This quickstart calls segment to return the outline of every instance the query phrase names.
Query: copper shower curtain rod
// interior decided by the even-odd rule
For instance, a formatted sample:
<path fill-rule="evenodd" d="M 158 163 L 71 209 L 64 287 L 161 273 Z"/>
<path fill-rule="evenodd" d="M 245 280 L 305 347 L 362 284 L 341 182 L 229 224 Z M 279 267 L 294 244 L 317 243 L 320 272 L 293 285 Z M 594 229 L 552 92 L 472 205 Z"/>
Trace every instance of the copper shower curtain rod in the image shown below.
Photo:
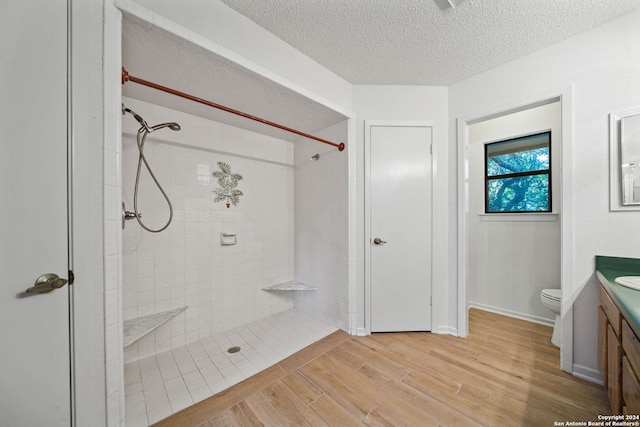
<path fill-rule="evenodd" d="M 129 75 L 126 69 L 122 66 L 122 85 L 129 81 L 149 87 L 187 99 L 196 102 L 237 115 L 249 119 L 299 135 L 311 139 L 336 147 L 341 151 L 346 147 L 344 143 L 337 144 L 327 140 L 299 131 L 243 112 L 197 97 L 145 80 Z"/>

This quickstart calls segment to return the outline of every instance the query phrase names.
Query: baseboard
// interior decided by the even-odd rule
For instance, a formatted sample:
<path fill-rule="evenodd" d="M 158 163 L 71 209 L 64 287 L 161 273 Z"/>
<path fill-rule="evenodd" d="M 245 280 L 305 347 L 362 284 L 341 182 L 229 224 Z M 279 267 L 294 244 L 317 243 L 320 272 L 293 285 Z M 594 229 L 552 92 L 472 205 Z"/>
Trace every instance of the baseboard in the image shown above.
<path fill-rule="evenodd" d="M 554 326 L 555 321 L 537 316 L 518 312 L 502 308 L 475 302 L 470 302 L 469 305 L 470 308 L 475 308 L 486 311 L 506 316 L 549 326 Z"/>
<path fill-rule="evenodd" d="M 446 334 L 456 336 L 458 336 L 457 332 L 457 328 L 455 328 L 451 326 L 438 326 L 433 332 L 432 330 L 433 333 L 442 334 Z"/>
<path fill-rule="evenodd" d="M 600 385 L 604 385 L 600 372 L 596 369 L 591 368 L 576 364 L 573 364 L 573 375 L 577 377 Z"/>
<path fill-rule="evenodd" d="M 355 333 L 356 336 L 364 336 L 368 335 L 365 328 L 356 328 Z"/>

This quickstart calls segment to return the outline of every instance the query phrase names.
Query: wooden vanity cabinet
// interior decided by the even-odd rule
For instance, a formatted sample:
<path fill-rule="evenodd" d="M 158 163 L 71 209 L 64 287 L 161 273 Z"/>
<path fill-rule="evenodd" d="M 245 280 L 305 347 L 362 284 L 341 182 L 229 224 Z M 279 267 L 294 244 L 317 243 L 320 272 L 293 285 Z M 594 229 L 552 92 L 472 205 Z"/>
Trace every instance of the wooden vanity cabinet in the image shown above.
<path fill-rule="evenodd" d="M 622 340 L 624 353 L 622 365 L 622 398 L 627 407 L 628 413 L 635 414 L 640 414 L 640 381 L 637 374 L 640 373 L 640 341 L 625 319 L 622 324 Z"/>
<path fill-rule="evenodd" d="M 608 388 L 608 350 L 607 331 L 609 324 L 608 320 L 602 306 L 598 306 L 598 356 L 597 354 L 598 365 L 604 384 L 605 388 Z"/>
<path fill-rule="evenodd" d="M 640 341 L 623 316 L 605 289 L 601 285 L 600 290 L 600 305 L 598 309 L 598 365 L 604 382 L 607 389 L 612 410 L 614 414 L 640 414 L 640 382 L 639 378 L 640 368 Z"/>
<path fill-rule="evenodd" d="M 624 355 L 622 366 L 622 398 L 625 404 L 626 413 L 633 414 L 640 414 L 640 384 L 633 368 L 632 368 L 628 358 Z"/>
<path fill-rule="evenodd" d="M 611 407 L 614 414 L 620 414 L 622 411 L 622 358 L 623 354 L 622 347 L 620 340 L 616 335 L 610 324 L 609 323 L 607 330 L 607 356 L 608 360 L 607 367 L 607 388 Z"/>
<path fill-rule="evenodd" d="M 611 407 L 614 414 L 620 414 L 622 411 L 622 358 L 621 329 L 622 316 L 616 305 L 601 285 L 600 287 L 600 302 L 598 322 L 599 341 L 598 363 L 605 386 L 607 389 Z"/>

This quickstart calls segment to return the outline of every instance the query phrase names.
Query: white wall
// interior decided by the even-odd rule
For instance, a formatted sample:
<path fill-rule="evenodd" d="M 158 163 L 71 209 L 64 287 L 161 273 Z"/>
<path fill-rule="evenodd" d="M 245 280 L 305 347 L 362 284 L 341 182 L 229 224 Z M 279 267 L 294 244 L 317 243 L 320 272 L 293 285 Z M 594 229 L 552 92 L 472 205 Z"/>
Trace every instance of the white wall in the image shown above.
<path fill-rule="evenodd" d="M 123 234 L 124 320 L 187 306 L 186 311 L 125 350 L 125 363 L 216 334 L 293 307 L 293 297 L 289 294 L 262 291 L 262 287 L 293 280 L 293 208 L 293 143 L 280 140 L 133 99 L 123 98 L 125 105 L 143 117 L 150 125 L 166 122 L 178 122 L 182 129 L 177 132 L 167 129 L 159 130 L 149 135 L 145 144 L 145 157 L 171 200 L 174 211 L 173 221 L 166 230 L 156 234 L 145 231 L 134 221 L 128 221 Z M 133 210 L 133 194 L 138 155 L 134 134 L 140 125 L 128 114 L 123 117 L 123 151 L 122 155 L 123 197 L 128 210 Z M 158 229 L 166 222 L 169 207 L 143 167 L 138 197 L 138 208 L 147 227 Z M 223 202 L 214 202 L 213 190 L 219 184 L 209 173 L 218 170 L 217 161 L 228 162 L 233 172 L 244 176 L 237 188 L 244 193 L 238 205 L 227 208 Z M 237 232 L 237 245 L 221 246 L 220 232 Z"/>
<path fill-rule="evenodd" d="M 117 186 L 118 132 L 115 106 L 114 114 L 109 117 L 105 114 L 106 95 L 111 94 L 118 99 L 120 85 L 116 73 L 112 79 L 105 78 L 104 61 L 119 53 L 119 43 L 108 45 L 104 39 L 112 34 L 104 31 L 104 0 L 90 0 L 72 3 L 72 93 L 74 154 L 73 205 L 73 255 L 76 280 L 73 293 L 74 307 L 73 319 L 74 351 L 75 421 L 77 425 L 118 426 L 124 422 L 124 394 L 121 349 L 118 345 L 119 336 L 118 300 L 109 299 L 108 292 L 113 291 L 118 295 L 120 271 L 114 253 L 116 249 L 104 238 L 115 210 L 104 209 L 104 202 L 110 188 Z M 113 25 L 113 14 L 108 17 Z"/>
<path fill-rule="evenodd" d="M 310 140 L 300 140 L 295 142 L 295 256 L 295 276 L 296 280 L 318 288 L 318 291 L 302 292 L 295 292 L 295 307 L 344 330 L 349 331 L 348 252 L 348 151 L 339 151 L 335 148 Z M 317 133 L 316 136 L 338 143 L 346 141 L 349 123 L 345 121 Z M 320 154 L 320 158 L 317 162 L 309 159 L 315 154 Z"/>
<path fill-rule="evenodd" d="M 105 370 L 107 402 L 106 424 L 110 426 L 124 425 L 125 416 L 124 403 L 125 397 L 123 363 L 122 305 L 122 234 L 120 230 L 121 222 L 121 155 L 122 151 L 120 122 L 121 112 L 121 82 L 120 78 L 121 46 L 120 40 L 121 28 L 121 13 L 114 8 L 105 6 L 103 19 L 104 31 L 104 50 L 102 64 L 104 68 L 103 85 L 103 97 L 104 139 L 103 154 L 104 160 L 102 205 L 92 200 L 92 211 L 98 207 L 103 208 L 104 220 L 103 228 L 104 242 L 104 328 L 105 332 L 103 352 L 105 356 Z M 83 159 L 83 164 L 89 159 Z"/>
<path fill-rule="evenodd" d="M 528 320 L 551 324 L 556 318 L 540 301 L 540 290 L 547 288 L 560 288 L 561 279 L 560 222 L 555 214 L 550 215 L 543 213 L 528 215 L 514 214 L 484 215 L 485 201 L 485 166 L 484 148 L 485 144 L 533 133 L 551 130 L 552 212 L 560 212 L 561 164 L 561 119 L 560 102 L 555 102 L 470 125 L 468 133 L 469 185 L 469 210 L 467 218 L 469 237 L 468 251 L 469 301 L 470 305 Z"/>
<path fill-rule="evenodd" d="M 572 94 L 571 117 L 563 117 L 563 122 L 569 126 L 570 140 L 564 139 L 565 148 L 570 150 L 572 158 L 565 158 L 572 169 L 572 181 L 568 184 L 562 197 L 567 202 L 571 212 L 563 212 L 564 220 L 573 233 L 572 241 L 562 243 L 571 245 L 573 252 L 563 262 L 563 270 L 569 271 L 571 279 L 563 282 L 563 299 L 570 304 L 575 301 L 573 314 L 574 318 L 573 361 L 574 371 L 597 379 L 596 348 L 596 331 L 597 281 L 594 276 L 594 255 L 640 257 L 640 247 L 629 230 L 640 230 L 640 212 L 609 212 L 608 157 L 608 116 L 611 112 L 640 105 L 640 55 L 631 54 L 630 46 L 640 46 L 640 12 L 636 12 L 597 28 L 457 84 L 450 87 L 450 128 L 449 161 L 450 194 L 457 192 L 456 141 L 456 119 L 471 120 L 556 96 L 570 89 Z M 452 257 L 452 273 L 458 267 Z M 450 211 L 450 218 L 456 217 L 456 209 Z M 451 316 L 451 325 L 458 322 Z M 452 305 L 451 312 L 456 313 Z"/>
<path fill-rule="evenodd" d="M 359 333 L 363 333 L 365 329 L 365 297 L 364 270 L 366 262 L 364 258 L 364 244 L 370 240 L 364 228 L 364 120 L 375 120 L 430 121 L 434 123 L 433 132 L 433 153 L 432 162 L 434 174 L 433 187 L 433 243 L 434 247 L 433 274 L 433 332 L 452 332 L 448 322 L 448 309 L 451 298 L 455 301 L 455 286 L 449 287 L 448 271 L 446 267 L 448 263 L 449 239 L 447 232 L 449 221 L 448 207 L 451 195 L 447 193 L 448 184 L 447 165 L 450 154 L 447 147 L 448 138 L 447 123 L 448 98 L 446 87 L 389 86 L 354 86 L 354 109 L 356 113 L 356 184 L 358 228 L 356 232 L 358 273 L 356 298 L 358 315 L 357 326 Z"/>

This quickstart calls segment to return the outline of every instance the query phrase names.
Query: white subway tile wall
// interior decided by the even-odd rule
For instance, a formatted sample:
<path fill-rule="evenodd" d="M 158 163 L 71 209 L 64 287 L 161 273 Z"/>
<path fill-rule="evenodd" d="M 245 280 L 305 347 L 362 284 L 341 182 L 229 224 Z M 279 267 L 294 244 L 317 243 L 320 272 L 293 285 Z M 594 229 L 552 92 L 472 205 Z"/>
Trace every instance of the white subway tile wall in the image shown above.
<path fill-rule="evenodd" d="M 349 330 L 348 257 L 348 159 L 346 151 L 341 152 L 313 141 L 298 141 L 295 145 L 295 181 L 294 185 L 295 203 L 295 279 L 318 288 L 318 292 L 299 292 L 295 294 L 295 307 L 326 321 L 343 330 Z M 315 134 L 337 143 L 346 141 L 348 122 L 344 121 Z M 316 154 L 320 154 L 319 160 L 315 161 L 309 158 Z"/>
<path fill-rule="evenodd" d="M 127 320 L 187 306 L 186 310 L 124 350 L 127 426 L 148 425 L 226 388 L 262 370 L 340 328 L 348 329 L 348 305 L 347 154 L 314 142 L 301 141 L 294 144 L 125 97 L 125 105 L 142 116 L 151 124 L 174 121 L 181 125 L 182 131 L 160 130 L 150 135 L 144 145 L 145 156 L 173 204 L 173 221 L 162 233 L 148 233 L 134 221 L 128 221 L 122 237 L 123 319 Z M 153 229 L 161 228 L 169 216 L 168 205 L 143 166 L 138 196 L 138 208 L 146 225 Z M 123 119 L 122 196 L 129 210 L 133 210 L 134 187 L 138 156 L 136 140 L 137 122 L 128 116 Z M 238 187 L 243 193 L 237 206 L 213 202 L 217 181 L 210 173 L 219 169 L 217 162 L 229 163 L 233 172 L 242 175 Z M 266 292 L 261 288 L 295 279 L 316 287 L 318 291 L 296 292 Z M 318 134 L 341 141 L 346 139 L 347 126 L 345 121 Z M 220 233 L 236 234 L 237 244 L 223 246 Z M 312 164 L 307 158 L 320 149 L 322 159 Z M 235 344 L 243 348 L 239 354 L 229 354 L 225 350 Z"/>
<path fill-rule="evenodd" d="M 262 287 L 294 279 L 294 254 L 293 147 L 291 143 L 125 97 L 125 105 L 139 114 L 150 124 L 173 121 L 180 124 L 182 131 L 163 129 L 150 134 L 144 145 L 145 157 L 173 204 L 173 220 L 165 231 L 158 233 L 145 232 L 135 221 L 127 221 L 123 236 L 123 320 L 187 306 L 186 311 L 125 350 L 125 363 L 179 347 L 293 307 L 293 296 L 289 293 L 272 293 L 261 291 Z M 153 229 L 161 228 L 169 216 L 168 205 L 143 166 L 138 195 L 138 208 L 146 225 Z M 123 198 L 128 210 L 133 211 L 134 184 L 138 158 L 136 140 L 137 122 L 128 115 L 123 118 Z M 237 188 L 243 192 L 238 205 L 227 208 L 223 202 L 214 203 L 215 178 L 204 179 L 203 171 L 217 171 L 219 160 L 229 164 L 233 172 L 243 176 Z M 237 245 L 221 246 L 220 237 L 222 232 L 237 234 Z"/>

